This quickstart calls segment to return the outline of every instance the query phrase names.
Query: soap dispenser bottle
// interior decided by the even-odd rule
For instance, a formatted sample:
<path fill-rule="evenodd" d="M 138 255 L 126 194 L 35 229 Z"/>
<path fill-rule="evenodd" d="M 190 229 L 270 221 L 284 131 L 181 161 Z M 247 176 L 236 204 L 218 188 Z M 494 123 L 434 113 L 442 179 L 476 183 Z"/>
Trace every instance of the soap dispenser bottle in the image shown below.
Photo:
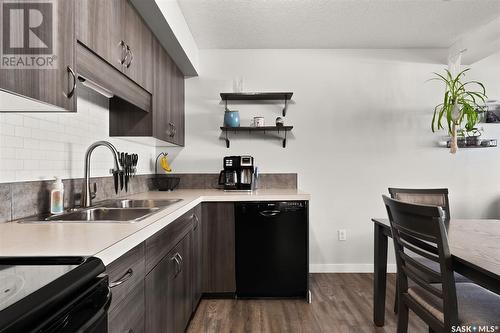
<path fill-rule="evenodd" d="M 55 177 L 55 180 L 52 186 L 51 194 L 50 209 L 51 214 L 59 214 L 63 212 L 64 210 L 64 186 L 62 181 L 59 177 Z"/>

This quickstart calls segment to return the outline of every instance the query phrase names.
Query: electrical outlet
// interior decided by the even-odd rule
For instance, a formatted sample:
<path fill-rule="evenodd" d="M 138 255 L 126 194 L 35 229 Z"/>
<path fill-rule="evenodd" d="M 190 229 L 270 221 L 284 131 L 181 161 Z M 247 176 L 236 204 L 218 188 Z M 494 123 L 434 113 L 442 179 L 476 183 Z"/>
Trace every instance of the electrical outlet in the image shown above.
<path fill-rule="evenodd" d="M 347 234 L 345 229 L 339 229 L 338 232 L 338 240 L 341 241 L 346 241 L 347 239 Z"/>

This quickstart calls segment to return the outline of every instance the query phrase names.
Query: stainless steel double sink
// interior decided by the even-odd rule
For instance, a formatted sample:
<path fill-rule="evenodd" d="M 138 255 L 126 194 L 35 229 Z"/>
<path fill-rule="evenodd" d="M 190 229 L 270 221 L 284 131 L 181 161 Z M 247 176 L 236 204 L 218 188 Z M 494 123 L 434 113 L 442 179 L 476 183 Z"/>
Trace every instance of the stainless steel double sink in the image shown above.
<path fill-rule="evenodd" d="M 97 222 L 118 223 L 134 223 L 144 219 L 175 203 L 182 201 L 182 199 L 154 200 L 140 200 L 124 199 L 122 200 L 108 200 L 98 203 L 91 207 L 72 210 L 58 215 L 52 215 L 46 218 L 34 217 L 19 221 L 19 223 L 44 223 L 48 222 L 59 223 Z"/>

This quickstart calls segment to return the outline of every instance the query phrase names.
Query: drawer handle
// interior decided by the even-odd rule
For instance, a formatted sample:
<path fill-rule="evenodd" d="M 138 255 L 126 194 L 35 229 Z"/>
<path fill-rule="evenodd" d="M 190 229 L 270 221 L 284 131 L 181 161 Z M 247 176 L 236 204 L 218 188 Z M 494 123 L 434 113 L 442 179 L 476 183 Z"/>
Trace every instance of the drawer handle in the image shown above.
<path fill-rule="evenodd" d="M 130 267 L 124 274 L 124 275 L 117 280 L 110 283 L 108 287 L 113 288 L 122 284 L 128 280 L 133 276 L 133 271 Z"/>

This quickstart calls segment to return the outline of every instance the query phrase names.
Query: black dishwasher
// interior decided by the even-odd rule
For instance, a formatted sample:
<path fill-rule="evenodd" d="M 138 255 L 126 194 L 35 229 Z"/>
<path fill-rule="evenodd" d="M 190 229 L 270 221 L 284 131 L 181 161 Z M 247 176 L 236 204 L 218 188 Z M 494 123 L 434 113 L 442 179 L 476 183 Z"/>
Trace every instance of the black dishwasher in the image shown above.
<path fill-rule="evenodd" d="M 240 298 L 284 298 L 293 297 L 297 298 L 308 297 L 308 201 L 288 201 L 286 202 L 258 202 L 236 203 L 235 209 L 236 227 L 236 295 Z"/>

